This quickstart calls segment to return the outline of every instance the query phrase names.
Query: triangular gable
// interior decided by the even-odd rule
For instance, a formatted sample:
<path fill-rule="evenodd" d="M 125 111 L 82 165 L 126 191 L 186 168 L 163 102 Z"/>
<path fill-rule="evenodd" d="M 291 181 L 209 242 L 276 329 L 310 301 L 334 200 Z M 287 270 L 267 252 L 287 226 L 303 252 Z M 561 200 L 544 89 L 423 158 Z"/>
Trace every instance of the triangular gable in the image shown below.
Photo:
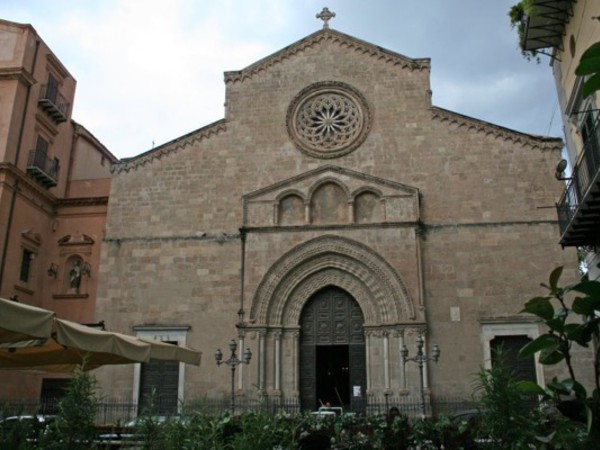
<path fill-rule="evenodd" d="M 464 127 L 476 133 L 482 133 L 487 135 L 491 135 L 498 139 L 507 140 L 526 146 L 543 150 L 556 151 L 560 152 L 564 145 L 562 139 L 550 137 L 538 136 L 520 132 L 484 121 L 441 108 L 437 107 L 431 107 L 433 118 L 441 122 L 454 125 L 458 127 Z"/>
<path fill-rule="evenodd" d="M 348 194 L 348 202 L 353 203 L 355 198 L 366 191 L 374 193 L 380 198 L 384 205 L 386 222 L 412 222 L 417 221 L 419 216 L 418 199 L 419 193 L 417 188 L 374 176 L 333 165 L 325 165 L 318 168 L 301 174 L 249 193 L 243 196 L 244 218 L 244 226 L 277 226 L 277 209 L 281 200 L 290 194 L 302 199 L 308 205 L 314 191 L 324 183 L 333 182 L 342 188 Z"/>
<path fill-rule="evenodd" d="M 379 60 L 411 70 L 429 70 L 430 66 L 430 58 L 413 59 L 353 37 L 335 30 L 327 28 L 318 31 L 270 55 L 262 59 L 239 71 L 231 71 L 225 72 L 225 83 L 242 81 L 252 78 L 253 76 L 270 68 L 275 65 L 293 57 L 307 49 L 325 42 L 332 42 L 344 47 L 349 48 L 361 53 L 369 55 Z"/>
<path fill-rule="evenodd" d="M 147 164 L 177 151 L 198 141 L 202 141 L 226 131 L 226 122 L 224 118 L 214 123 L 196 130 L 177 138 L 151 150 L 131 158 L 126 158 L 121 160 L 116 164 L 111 167 L 111 173 L 117 173 L 128 172 L 133 169 L 136 169 Z"/>

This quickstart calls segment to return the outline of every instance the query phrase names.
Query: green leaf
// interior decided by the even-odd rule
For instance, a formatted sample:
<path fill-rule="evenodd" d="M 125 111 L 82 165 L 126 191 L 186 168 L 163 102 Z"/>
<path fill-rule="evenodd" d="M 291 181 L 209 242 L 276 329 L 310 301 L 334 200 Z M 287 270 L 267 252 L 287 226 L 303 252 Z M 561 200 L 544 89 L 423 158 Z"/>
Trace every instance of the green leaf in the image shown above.
<path fill-rule="evenodd" d="M 568 339 L 575 342 L 580 345 L 586 347 L 592 337 L 592 330 L 585 324 L 569 324 L 564 327 L 564 332 L 567 338 Z"/>
<path fill-rule="evenodd" d="M 555 378 L 553 378 L 553 379 L 547 386 L 551 391 L 562 395 L 569 395 L 571 391 L 571 388 L 569 384 L 569 386 L 565 386 L 564 382 L 560 381 L 559 381 Z"/>
<path fill-rule="evenodd" d="M 563 270 L 563 266 L 559 266 L 553 270 L 549 278 L 549 285 L 554 293 L 557 289 L 558 282 L 562 274 Z"/>
<path fill-rule="evenodd" d="M 600 73 L 596 73 L 590 77 L 586 82 L 585 80 L 582 90 L 582 94 L 583 98 L 586 98 L 592 94 L 600 89 Z"/>
<path fill-rule="evenodd" d="M 572 287 L 572 290 L 586 294 L 587 296 L 600 299 L 600 282 L 593 280 L 591 281 L 586 281 L 579 283 Z"/>
<path fill-rule="evenodd" d="M 567 378 L 559 383 L 568 391 L 567 395 L 571 393 L 571 392 L 575 392 L 576 397 L 584 400 L 587 396 L 587 392 L 583 386 L 580 382 L 571 378 Z"/>
<path fill-rule="evenodd" d="M 599 56 L 595 56 L 584 59 L 582 56 L 580 62 L 575 71 L 576 75 L 582 76 L 600 72 L 600 54 Z"/>
<path fill-rule="evenodd" d="M 544 389 L 536 383 L 531 381 L 521 381 L 517 383 L 517 387 L 520 391 L 524 393 L 529 394 L 539 395 L 547 397 L 548 395 Z"/>
<path fill-rule="evenodd" d="M 554 318 L 554 309 L 551 302 L 551 297 L 536 297 L 531 299 L 526 303 L 524 309 L 520 312 L 525 312 L 533 314 L 547 321 Z"/>
<path fill-rule="evenodd" d="M 600 56 L 600 42 L 595 42 L 597 43 L 592 44 L 589 48 L 585 50 L 581 57 L 581 61 L 588 58 L 592 58 L 598 56 Z"/>
<path fill-rule="evenodd" d="M 535 436 L 535 439 L 540 442 L 546 444 L 550 444 L 556 434 L 556 431 L 555 431 L 546 436 Z"/>
<path fill-rule="evenodd" d="M 558 348 L 559 343 L 559 339 L 556 335 L 550 334 L 543 334 L 534 340 L 530 342 L 521 349 L 518 354 L 518 359 L 524 359 L 529 357 L 540 351 L 545 349 L 549 349 L 553 350 Z"/>
<path fill-rule="evenodd" d="M 572 380 L 573 384 L 572 386 L 572 390 L 576 393 L 577 398 L 584 399 L 587 397 L 587 392 L 585 388 L 582 384 L 575 380 Z"/>
<path fill-rule="evenodd" d="M 577 297 L 573 302 L 572 307 L 573 311 L 577 314 L 588 316 L 593 316 L 595 311 L 600 305 L 600 298 L 596 299 L 588 297 Z"/>
<path fill-rule="evenodd" d="M 565 323 L 565 317 L 563 316 L 559 316 L 547 321 L 546 320 L 546 325 L 551 329 L 558 332 L 563 332 L 565 327 L 564 325 Z"/>
<path fill-rule="evenodd" d="M 540 352 L 539 362 L 544 365 L 552 365 L 556 364 L 564 359 L 564 354 L 556 349 L 545 349 Z"/>

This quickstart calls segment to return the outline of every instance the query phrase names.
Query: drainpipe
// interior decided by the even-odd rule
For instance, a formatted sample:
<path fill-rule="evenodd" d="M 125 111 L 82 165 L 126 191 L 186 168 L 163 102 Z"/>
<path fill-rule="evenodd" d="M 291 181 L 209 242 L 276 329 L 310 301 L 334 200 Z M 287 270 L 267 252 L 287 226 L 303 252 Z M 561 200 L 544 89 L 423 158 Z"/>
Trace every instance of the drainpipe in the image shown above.
<path fill-rule="evenodd" d="M 14 211 L 14 207 L 16 199 L 17 194 L 19 190 L 19 180 L 15 180 L 13 187 L 13 191 L 9 211 L 7 223 L 2 254 L 2 258 L 0 262 L 0 296 L 2 293 L 2 286 L 4 279 L 4 271 L 6 263 L 8 245 L 10 237 L 10 233 Z"/>
<path fill-rule="evenodd" d="M 244 226 L 239 229 L 241 241 L 241 251 L 240 286 L 240 308 L 238 312 L 239 319 L 238 326 L 239 330 L 243 327 L 244 321 L 244 289 L 245 267 L 245 258 L 246 244 L 247 230 Z"/>
<path fill-rule="evenodd" d="M 17 168 L 22 144 L 22 140 L 24 132 L 26 118 L 29 105 L 29 100 L 32 86 L 30 85 L 27 89 L 25 100 L 25 104 L 21 121 L 15 156 L 14 164 Z M 36 44 L 34 52 L 34 58 L 32 64 L 30 73 L 33 79 L 36 65 L 38 52 L 40 44 L 40 40 L 36 40 Z"/>

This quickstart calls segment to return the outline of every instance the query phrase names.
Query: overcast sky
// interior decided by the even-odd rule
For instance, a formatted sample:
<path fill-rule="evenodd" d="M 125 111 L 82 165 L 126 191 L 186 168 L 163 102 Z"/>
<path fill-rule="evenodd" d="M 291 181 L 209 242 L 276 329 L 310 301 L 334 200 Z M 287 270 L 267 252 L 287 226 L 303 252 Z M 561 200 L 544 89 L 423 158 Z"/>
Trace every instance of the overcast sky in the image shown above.
<path fill-rule="evenodd" d="M 134 156 L 222 118 L 224 114 L 224 71 L 239 70 L 321 28 L 323 23 L 314 16 L 326 5 L 336 14 L 330 27 L 411 58 L 431 57 L 433 102 L 437 106 L 523 132 L 562 137 L 562 128 L 553 79 L 547 57 L 538 64 L 526 61 L 518 51 L 516 31 L 511 29 L 507 13 L 516 0 L 157 0 L 0 0 L 0 18 L 33 26 L 78 82 L 72 118 L 87 128 L 119 158 Z"/>

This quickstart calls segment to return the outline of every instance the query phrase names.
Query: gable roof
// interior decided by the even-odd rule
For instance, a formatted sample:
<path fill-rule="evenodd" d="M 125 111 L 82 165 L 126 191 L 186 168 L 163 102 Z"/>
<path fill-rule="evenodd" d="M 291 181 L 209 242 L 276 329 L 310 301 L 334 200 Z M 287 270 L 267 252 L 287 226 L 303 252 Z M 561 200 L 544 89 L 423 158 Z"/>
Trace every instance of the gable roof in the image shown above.
<path fill-rule="evenodd" d="M 133 169 L 136 169 L 146 164 L 175 152 L 198 141 L 202 141 L 220 133 L 226 131 L 226 120 L 222 119 L 211 124 L 186 134 L 141 154 L 130 158 L 125 158 L 121 160 L 116 164 L 111 167 L 111 172 L 114 173 L 128 172 Z"/>
<path fill-rule="evenodd" d="M 420 58 L 414 59 L 329 28 L 323 28 L 288 46 L 238 71 L 231 71 L 225 72 L 225 83 L 235 83 L 250 79 L 256 75 L 290 59 L 306 50 L 328 41 L 353 50 L 361 54 L 367 54 L 377 59 L 404 69 L 421 71 L 430 69 L 430 58 Z M 508 140 L 542 150 L 561 150 L 564 145 L 562 139 L 538 136 L 520 132 L 441 108 L 432 105 L 431 110 L 433 119 L 462 127 L 466 127 L 472 131 L 493 135 L 497 138 Z M 110 168 L 112 173 L 128 172 L 143 166 L 155 160 L 160 159 L 198 141 L 202 141 L 227 130 L 227 119 L 223 119 L 193 131 L 131 158 L 124 158 Z"/>
<path fill-rule="evenodd" d="M 534 135 L 521 132 L 468 116 L 438 107 L 432 105 L 431 110 L 433 119 L 460 127 L 465 127 L 469 130 L 476 132 L 492 135 L 496 138 L 512 141 L 519 144 L 542 150 L 561 151 L 564 145 L 563 140 L 557 137 L 550 137 Z"/>
<path fill-rule="evenodd" d="M 267 70 L 275 65 L 283 62 L 308 49 L 327 41 L 335 43 L 341 46 L 346 47 L 363 54 L 367 54 L 379 60 L 411 70 L 429 70 L 430 66 L 430 58 L 425 58 L 413 59 L 329 28 L 324 28 L 254 63 L 239 71 L 231 71 L 225 72 L 225 83 L 230 83 L 243 81 L 247 79 L 251 79 L 254 75 Z"/>

